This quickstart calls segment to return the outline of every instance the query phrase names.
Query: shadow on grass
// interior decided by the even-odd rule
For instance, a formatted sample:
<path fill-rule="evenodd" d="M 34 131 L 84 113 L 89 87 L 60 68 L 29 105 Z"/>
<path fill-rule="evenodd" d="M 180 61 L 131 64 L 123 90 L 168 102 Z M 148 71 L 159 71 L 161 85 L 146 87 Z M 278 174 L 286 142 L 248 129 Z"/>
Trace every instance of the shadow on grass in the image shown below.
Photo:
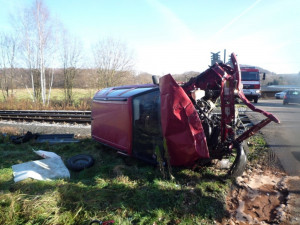
<path fill-rule="evenodd" d="M 69 184 L 60 188 L 61 202 L 62 206 L 70 210 L 79 204 L 93 211 L 104 209 L 108 211 L 113 211 L 124 208 L 136 213 L 137 211 L 142 216 L 159 209 L 167 213 L 175 214 L 179 217 L 192 215 L 196 216 L 200 215 L 209 217 L 211 219 L 220 219 L 224 215 L 225 210 L 222 202 L 216 198 L 208 196 L 203 196 L 200 190 L 163 190 L 152 185 L 144 185 L 133 188 L 127 187 L 121 184 L 113 184 L 103 188 L 88 188 L 78 187 L 73 184 Z M 216 207 L 219 211 L 215 212 Z"/>
<path fill-rule="evenodd" d="M 100 211 L 106 214 L 117 214 L 126 209 L 128 218 L 134 214 L 139 214 L 139 218 L 152 216 L 158 209 L 170 217 L 178 218 L 185 217 L 197 217 L 206 218 L 212 220 L 219 220 L 227 213 L 223 201 L 217 197 L 208 196 L 203 194 L 201 189 L 196 188 L 179 190 L 169 189 L 163 189 L 151 184 L 136 185 L 135 187 L 130 187 L 124 184 L 109 184 L 103 187 L 81 185 L 71 182 L 60 185 L 44 182 L 27 182 L 13 185 L 10 191 L 18 191 L 23 194 L 30 196 L 35 195 L 41 195 L 47 192 L 58 191 L 59 195 L 59 199 L 57 199 L 57 204 L 62 210 L 71 212 L 81 207 L 90 212 L 95 214 Z M 139 223 L 138 218 L 134 223 Z"/>

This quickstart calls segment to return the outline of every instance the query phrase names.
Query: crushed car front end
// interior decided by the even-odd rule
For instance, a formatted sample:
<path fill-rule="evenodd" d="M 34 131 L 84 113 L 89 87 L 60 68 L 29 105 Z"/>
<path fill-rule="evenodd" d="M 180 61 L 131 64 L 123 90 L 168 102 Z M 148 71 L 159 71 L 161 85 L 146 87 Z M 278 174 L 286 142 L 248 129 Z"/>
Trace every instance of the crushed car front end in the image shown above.
<path fill-rule="evenodd" d="M 230 175 L 240 176 L 246 165 L 247 157 L 243 149 L 243 141 L 271 122 L 279 123 L 278 119 L 271 114 L 255 107 L 246 98 L 242 90 L 241 73 L 234 54 L 231 54 L 233 67 L 221 63 L 217 63 L 196 77 L 185 83 L 180 85 L 175 81 L 171 75 L 166 75 L 160 78 L 159 84 L 139 85 L 115 87 L 103 89 L 94 96 L 92 108 L 92 137 L 97 141 L 119 150 L 120 153 L 136 157 L 152 163 L 157 163 L 158 157 L 174 166 L 193 166 L 204 160 L 221 159 L 229 155 L 235 150 L 236 157 L 229 171 Z M 267 118 L 241 134 L 237 136 L 237 125 L 235 105 L 235 99 L 237 95 L 247 107 L 256 112 L 263 114 Z M 169 159 L 164 158 L 166 151 Z"/>

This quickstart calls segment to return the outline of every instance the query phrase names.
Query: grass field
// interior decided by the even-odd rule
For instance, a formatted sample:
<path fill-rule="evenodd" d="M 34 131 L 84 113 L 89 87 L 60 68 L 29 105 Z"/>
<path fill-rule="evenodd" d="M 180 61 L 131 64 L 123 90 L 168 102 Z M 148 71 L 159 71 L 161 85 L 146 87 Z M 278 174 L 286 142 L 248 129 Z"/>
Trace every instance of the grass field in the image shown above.
<path fill-rule="evenodd" d="M 83 89 L 75 88 L 73 89 L 74 99 L 77 100 L 81 98 L 92 98 L 96 92 L 98 90 L 94 89 Z M 14 89 L 13 94 L 14 98 L 17 100 L 21 100 L 30 99 L 30 93 L 25 89 Z M 64 96 L 64 89 L 61 89 L 55 88 L 51 90 L 51 99 L 63 100 Z M 0 101 L 3 101 L 3 95 L 0 95 Z"/>
<path fill-rule="evenodd" d="M 219 220 L 226 215 L 225 204 L 225 197 L 230 180 L 222 180 L 208 168 L 204 168 L 200 171 L 196 172 L 189 169 L 179 168 L 173 168 L 174 179 L 163 179 L 159 168 L 131 158 L 125 158 L 119 155 L 113 150 L 96 143 L 88 139 L 75 144 L 46 145 L 38 146 L 32 143 L 15 145 L 8 142 L 8 137 L 1 136 L 0 143 L 0 224 L 88 224 L 92 219 L 104 220 L 114 220 L 116 224 L 212 224 L 214 220 Z M 33 148 L 56 152 L 65 160 L 69 157 L 81 153 L 92 154 L 96 161 L 94 166 L 81 172 L 72 172 L 70 180 L 38 181 L 29 179 L 14 184 L 11 165 L 41 159 L 32 152 Z"/>
<path fill-rule="evenodd" d="M 118 155 L 116 151 L 96 143 L 90 139 L 83 140 L 79 143 L 52 145 L 45 144 L 41 145 L 30 143 L 15 145 L 9 142 L 8 136 L 0 135 L 0 224 L 86 224 L 95 219 L 104 221 L 114 220 L 116 224 L 212 224 L 228 216 L 226 209 L 225 198 L 232 181 L 217 174 L 212 167 L 203 167 L 195 171 L 185 168 L 172 168 L 173 179 L 165 179 L 157 166 L 153 166 L 138 160 Z M 71 178 L 51 181 L 39 181 L 28 179 L 14 184 L 11 165 L 39 159 L 41 158 L 34 154 L 32 149 L 40 149 L 55 152 L 65 161 L 69 157 L 82 153 L 91 154 L 95 159 L 95 166 L 80 172 L 71 172 Z M 262 160 L 262 156 L 267 152 L 266 144 L 260 136 L 251 139 L 249 156 L 250 160 Z"/>
<path fill-rule="evenodd" d="M 97 91 L 96 89 L 73 89 L 73 97 L 74 101 L 72 106 L 66 105 L 64 102 L 64 89 L 52 89 L 51 94 L 51 100 L 49 105 L 44 106 L 40 103 L 33 103 L 31 99 L 30 93 L 25 89 L 15 89 L 12 97 L 4 101 L 3 95 L 0 95 L 0 109 L 17 109 L 21 110 L 32 109 L 57 109 L 55 110 L 64 109 L 69 109 L 76 110 L 74 109 L 83 110 L 90 110 L 91 106 L 91 100 Z"/>

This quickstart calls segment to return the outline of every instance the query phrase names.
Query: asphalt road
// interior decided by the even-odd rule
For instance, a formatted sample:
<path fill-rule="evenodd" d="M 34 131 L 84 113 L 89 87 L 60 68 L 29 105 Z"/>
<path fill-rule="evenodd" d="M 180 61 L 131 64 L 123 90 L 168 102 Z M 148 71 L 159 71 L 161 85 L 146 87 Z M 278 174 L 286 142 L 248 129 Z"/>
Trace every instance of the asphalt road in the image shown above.
<path fill-rule="evenodd" d="M 278 157 L 280 161 L 282 166 L 289 176 L 300 176 L 300 104 L 295 104 L 283 105 L 282 100 L 276 99 L 269 99 L 265 100 L 260 99 L 257 104 L 253 104 L 257 107 L 274 114 L 279 119 L 281 123 L 277 124 L 272 122 L 261 130 L 268 144 L 271 149 Z M 258 113 L 252 113 L 247 110 L 247 113 L 250 119 L 256 121 L 262 120 L 265 117 Z"/>

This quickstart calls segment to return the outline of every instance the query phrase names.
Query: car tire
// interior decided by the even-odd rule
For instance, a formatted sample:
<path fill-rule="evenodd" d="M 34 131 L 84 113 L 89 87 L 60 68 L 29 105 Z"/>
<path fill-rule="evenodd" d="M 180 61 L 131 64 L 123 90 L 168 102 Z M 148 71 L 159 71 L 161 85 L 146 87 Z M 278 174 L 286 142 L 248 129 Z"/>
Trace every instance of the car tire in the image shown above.
<path fill-rule="evenodd" d="M 255 98 L 254 99 L 254 103 L 258 103 L 258 97 L 257 97 Z"/>
<path fill-rule="evenodd" d="M 242 143 L 241 143 L 236 146 L 237 154 L 237 155 L 230 169 L 227 174 L 228 177 L 231 178 L 235 178 L 242 175 L 245 170 L 247 163 L 247 155 L 248 147 L 246 144 Z M 246 149 L 243 148 L 246 146 Z"/>
<path fill-rule="evenodd" d="M 85 154 L 78 154 L 80 155 L 76 155 L 70 158 L 66 161 L 66 165 L 69 170 L 75 171 L 77 172 L 82 170 L 86 168 L 89 168 L 94 165 L 94 159 L 91 155 Z"/>

